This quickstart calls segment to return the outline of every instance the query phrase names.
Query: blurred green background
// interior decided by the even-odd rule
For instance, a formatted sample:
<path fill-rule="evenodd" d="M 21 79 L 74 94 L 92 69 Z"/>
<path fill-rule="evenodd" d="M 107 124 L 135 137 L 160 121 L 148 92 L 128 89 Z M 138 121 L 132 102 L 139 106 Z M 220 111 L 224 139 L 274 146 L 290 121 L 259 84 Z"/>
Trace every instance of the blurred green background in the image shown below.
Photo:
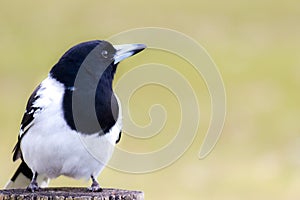
<path fill-rule="evenodd" d="M 300 127 L 299 123 L 300 103 L 300 37 L 300 0 L 274 1 L 267 0 L 239 1 L 235 0 L 225 1 L 161 1 L 78 1 L 13 1 L 3 0 L 0 4 L 0 89 L 1 93 L 0 104 L 0 129 L 1 137 L 0 160 L 0 186 L 3 186 L 13 173 L 19 163 L 13 163 L 11 152 L 16 141 L 20 122 L 27 99 L 37 84 L 45 78 L 50 68 L 69 47 L 79 42 L 94 39 L 104 39 L 122 31 L 139 27 L 154 26 L 173 29 L 188 35 L 204 46 L 218 66 L 225 83 L 227 98 L 227 118 L 221 138 L 212 153 L 202 161 L 197 157 L 209 120 L 209 99 L 203 83 L 202 90 L 198 95 L 203 97 L 200 103 L 203 122 L 192 145 L 182 157 L 169 167 L 148 174 L 129 174 L 106 168 L 98 179 L 103 187 L 113 187 L 145 191 L 145 199 L 278 199 L 298 199 L 300 195 L 299 189 L 300 181 Z M 88 186 L 89 182 L 61 177 L 52 182 L 50 186 Z M 118 69 L 116 80 L 130 69 L 131 64 L 149 56 L 152 51 L 146 51 L 139 57 L 126 61 L 122 69 Z M 138 124 L 147 121 L 147 109 L 135 109 L 133 113 Z M 127 146 L 134 150 L 143 150 L 138 143 L 125 136 L 119 146 Z M 132 101 L 143 107 L 151 95 L 143 96 L 141 92 Z M 159 95 L 162 101 L 172 101 L 172 97 L 165 95 Z M 149 88 L 148 92 L 155 92 L 160 88 Z M 145 147 L 151 149 L 157 140 Z M 176 110 L 177 104 L 170 104 L 171 108 Z M 153 55 L 159 61 L 159 55 Z"/>

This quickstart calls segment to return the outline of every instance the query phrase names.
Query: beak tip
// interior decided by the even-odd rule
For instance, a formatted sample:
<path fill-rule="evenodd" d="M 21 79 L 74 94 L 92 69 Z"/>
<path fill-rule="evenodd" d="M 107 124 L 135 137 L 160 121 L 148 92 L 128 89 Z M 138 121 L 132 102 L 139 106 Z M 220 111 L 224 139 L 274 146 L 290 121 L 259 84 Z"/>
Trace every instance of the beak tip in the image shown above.
<path fill-rule="evenodd" d="M 139 48 L 145 49 L 148 47 L 144 44 L 137 44 L 141 47 Z"/>

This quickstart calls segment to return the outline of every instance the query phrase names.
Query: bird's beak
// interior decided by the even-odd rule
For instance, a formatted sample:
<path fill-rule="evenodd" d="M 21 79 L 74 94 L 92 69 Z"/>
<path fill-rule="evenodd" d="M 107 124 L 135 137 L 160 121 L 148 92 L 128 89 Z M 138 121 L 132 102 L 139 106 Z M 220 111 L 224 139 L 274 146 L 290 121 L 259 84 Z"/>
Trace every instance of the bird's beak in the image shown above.
<path fill-rule="evenodd" d="M 116 52 L 114 58 L 114 64 L 116 64 L 125 59 L 129 57 L 138 53 L 146 48 L 146 45 L 142 44 L 126 44 L 122 45 L 116 45 L 112 46 L 116 49 Z"/>

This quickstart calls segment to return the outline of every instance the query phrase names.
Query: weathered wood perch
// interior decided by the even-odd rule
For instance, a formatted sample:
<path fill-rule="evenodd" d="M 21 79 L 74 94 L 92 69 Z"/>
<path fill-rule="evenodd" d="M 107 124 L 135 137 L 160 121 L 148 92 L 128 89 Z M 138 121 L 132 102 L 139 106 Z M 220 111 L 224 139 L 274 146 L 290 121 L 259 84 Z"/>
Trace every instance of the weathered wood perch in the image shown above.
<path fill-rule="evenodd" d="M 35 200 L 86 200 L 84 199 L 91 200 L 144 200 L 144 196 L 143 192 L 139 191 L 133 191 L 117 189 L 105 189 L 101 192 L 91 192 L 84 188 L 71 188 L 45 188 L 33 193 L 28 191 L 24 189 L 16 189 L 0 190 L 0 200 L 26 200 L 30 199 Z"/>

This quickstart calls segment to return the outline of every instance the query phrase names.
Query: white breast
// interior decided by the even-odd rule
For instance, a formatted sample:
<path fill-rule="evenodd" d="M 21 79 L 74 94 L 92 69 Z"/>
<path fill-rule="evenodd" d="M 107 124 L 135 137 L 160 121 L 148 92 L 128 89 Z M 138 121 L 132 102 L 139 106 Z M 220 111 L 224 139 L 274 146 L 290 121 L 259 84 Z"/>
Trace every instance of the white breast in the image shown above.
<path fill-rule="evenodd" d="M 88 179 L 91 175 L 97 177 L 109 160 L 112 155 L 116 140 L 117 140 L 122 127 L 121 106 L 119 106 L 119 115 L 116 123 L 111 129 L 109 133 L 102 136 L 100 136 L 96 133 L 91 135 L 84 135 L 71 130 L 64 120 L 62 109 L 62 103 L 64 92 L 63 85 L 52 78 L 50 76 L 42 82 L 40 91 L 37 95 L 41 97 L 33 104 L 45 108 L 35 115 L 33 125 L 28 131 L 21 141 L 21 148 L 24 160 L 32 170 L 40 174 L 44 174 L 50 178 L 54 178 L 60 175 L 64 175 L 76 178 L 84 178 Z"/>

